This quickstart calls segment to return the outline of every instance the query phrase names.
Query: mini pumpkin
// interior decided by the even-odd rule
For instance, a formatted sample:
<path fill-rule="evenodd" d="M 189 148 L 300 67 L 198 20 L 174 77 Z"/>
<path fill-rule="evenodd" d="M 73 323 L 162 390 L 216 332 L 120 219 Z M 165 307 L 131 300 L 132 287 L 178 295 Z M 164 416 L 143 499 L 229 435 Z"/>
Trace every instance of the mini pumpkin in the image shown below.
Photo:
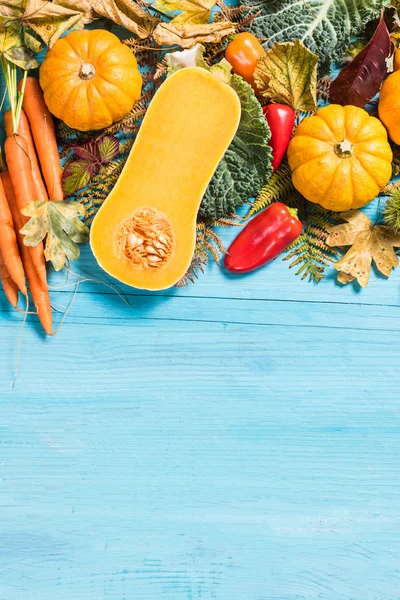
<path fill-rule="evenodd" d="M 396 144 L 400 144 L 400 70 L 395 70 L 395 72 L 388 76 L 381 87 L 378 106 L 379 116 L 386 127 L 388 131 L 389 136 Z M 398 55 L 400 50 L 395 49 L 394 64 L 395 69 L 400 69 L 400 61 Z"/>
<path fill-rule="evenodd" d="M 297 128 L 288 148 L 288 159 L 295 188 L 308 200 L 334 211 L 343 211 L 364 206 L 376 197 L 389 181 L 392 171 L 391 162 L 393 157 L 385 129 L 378 119 L 372 117 L 363 109 L 352 106 L 341 106 L 332 104 L 318 110 L 315 115 L 304 119 Z"/>
<path fill-rule="evenodd" d="M 45 101 L 51 113 L 63 121 L 71 128 L 83 131 L 102 129 L 121 119 L 127 115 L 141 95 L 142 80 L 134 55 L 116 36 L 105 30 L 82 30 L 77 32 L 73 32 L 58 41 L 48 53 L 40 69 L 40 84 L 43 90 Z"/>

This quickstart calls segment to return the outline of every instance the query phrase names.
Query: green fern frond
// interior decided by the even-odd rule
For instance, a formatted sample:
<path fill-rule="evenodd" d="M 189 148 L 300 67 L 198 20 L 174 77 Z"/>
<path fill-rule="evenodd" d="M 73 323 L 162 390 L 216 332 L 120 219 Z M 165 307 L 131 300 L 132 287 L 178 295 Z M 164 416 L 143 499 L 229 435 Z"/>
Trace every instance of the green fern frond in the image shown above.
<path fill-rule="evenodd" d="M 262 189 L 260 193 L 252 205 L 249 211 L 243 219 L 246 220 L 253 216 L 254 214 L 267 207 L 274 202 L 279 201 L 287 202 L 288 198 L 287 197 L 294 192 L 290 167 L 286 161 L 281 164 L 278 170 L 274 173 L 266 184 Z"/>
<path fill-rule="evenodd" d="M 323 279 L 325 275 L 325 267 L 335 262 L 335 258 L 338 253 L 337 249 L 329 247 L 326 243 L 328 228 L 337 223 L 337 219 L 333 213 L 318 206 L 309 204 L 300 194 L 296 193 L 296 198 L 295 205 L 299 212 L 299 217 L 303 224 L 303 231 L 299 237 L 288 247 L 286 255 L 283 260 L 290 261 L 289 268 L 299 267 L 296 272 L 296 275 L 301 275 L 302 280 L 307 279 L 311 282 L 317 283 Z"/>
<path fill-rule="evenodd" d="M 186 286 L 190 282 L 194 282 L 199 276 L 199 271 L 204 272 L 204 267 L 208 263 L 210 255 L 218 265 L 222 254 L 223 256 L 226 252 L 226 249 L 220 237 L 215 233 L 214 228 L 220 220 L 213 223 L 202 221 L 198 222 L 196 226 L 196 244 L 194 254 L 190 265 L 187 272 L 176 285 L 178 287 Z"/>

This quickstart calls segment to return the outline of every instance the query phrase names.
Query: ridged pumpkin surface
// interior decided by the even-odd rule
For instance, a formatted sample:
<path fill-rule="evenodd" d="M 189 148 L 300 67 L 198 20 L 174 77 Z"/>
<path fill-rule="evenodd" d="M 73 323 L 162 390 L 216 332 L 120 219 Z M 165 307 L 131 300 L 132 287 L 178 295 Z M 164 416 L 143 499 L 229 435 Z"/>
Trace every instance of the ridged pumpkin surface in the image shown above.
<path fill-rule="evenodd" d="M 378 109 L 380 118 L 386 127 L 388 131 L 389 136 L 396 144 L 400 144 L 400 70 L 397 70 L 386 78 L 382 86 L 380 91 Z M 400 51 L 396 49 L 395 62 L 397 59 L 397 69 L 400 69 Z"/>
<path fill-rule="evenodd" d="M 113 34 L 104 30 L 82 30 L 69 34 L 56 42 L 53 48 L 49 50 L 40 68 L 40 84 L 43 90 L 46 103 L 51 113 L 71 127 L 82 131 L 102 129 L 125 117 L 139 98 L 141 93 L 142 80 L 134 54 Z"/>
<path fill-rule="evenodd" d="M 185 274 L 195 249 L 197 213 L 204 193 L 213 174 L 234 136 L 240 120 L 241 108 L 238 96 L 230 86 L 221 82 L 203 68 L 191 67 L 176 72 L 163 83 L 151 103 L 119 180 L 95 218 L 91 230 L 91 247 L 100 266 L 112 276 L 131 286 L 152 290 L 166 289 L 174 284 Z"/>
<path fill-rule="evenodd" d="M 297 128 L 288 148 L 288 160 L 291 168 L 294 186 L 308 200 L 334 211 L 343 211 L 361 207 L 373 200 L 386 185 L 391 177 L 392 152 L 387 137 L 387 132 L 379 120 L 371 116 L 363 109 L 352 106 L 329 105 L 318 110 L 316 114 L 303 120 Z"/>

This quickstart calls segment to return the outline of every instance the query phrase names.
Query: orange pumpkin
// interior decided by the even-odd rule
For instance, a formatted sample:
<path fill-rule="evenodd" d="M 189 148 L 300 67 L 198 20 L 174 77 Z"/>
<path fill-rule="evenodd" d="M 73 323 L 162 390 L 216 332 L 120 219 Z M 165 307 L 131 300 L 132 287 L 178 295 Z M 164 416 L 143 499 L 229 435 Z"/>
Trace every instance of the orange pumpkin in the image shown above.
<path fill-rule="evenodd" d="M 40 69 L 40 84 L 43 90 L 46 104 L 51 112 L 70 127 L 82 131 L 102 129 L 121 119 L 127 115 L 141 95 L 142 80 L 134 55 L 116 36 L 106 30 L 82 30 L 77 32 L 73 32 L 58 41 L 48 53 Z"/>
<path fill-rule="evenodd" d="M 288 160 L 292 173 L 292 180 L 295 187 L 306 199 L 333 211 L 345 211 L 363 206 L 374 199 L 390 180 L 392 169 L 391 163 L 393 156 L 387 137 L 387 133 L 381 122 L 362 109 L 351 105 L 345 106 L 331 104 L 318 110 L 315 115 L 304 119 L 296 129 L 288 148 Z"/>

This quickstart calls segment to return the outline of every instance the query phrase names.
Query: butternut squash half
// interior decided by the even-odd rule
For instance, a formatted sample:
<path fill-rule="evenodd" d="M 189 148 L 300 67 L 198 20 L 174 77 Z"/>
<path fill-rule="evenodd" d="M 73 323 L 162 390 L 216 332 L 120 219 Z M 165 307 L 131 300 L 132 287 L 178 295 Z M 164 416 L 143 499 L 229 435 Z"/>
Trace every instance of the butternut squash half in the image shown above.
<path fill-rule="evenodd" d="M 151 102 L 134 145 L 118 181 L 96 216 L 91 229 L 91 247 L 100 266 L 108 273 L 125 284 L 146 290 L 160 290 L 173 286 L 185 273 L 191 261 L 195 246 L 197 211 L 212 176 L 235 134 L 240 121 L 241 111 L 240 101 L 234 90 L 203 68 L 189 67 L 173 73 L 162 85 Z"/>

